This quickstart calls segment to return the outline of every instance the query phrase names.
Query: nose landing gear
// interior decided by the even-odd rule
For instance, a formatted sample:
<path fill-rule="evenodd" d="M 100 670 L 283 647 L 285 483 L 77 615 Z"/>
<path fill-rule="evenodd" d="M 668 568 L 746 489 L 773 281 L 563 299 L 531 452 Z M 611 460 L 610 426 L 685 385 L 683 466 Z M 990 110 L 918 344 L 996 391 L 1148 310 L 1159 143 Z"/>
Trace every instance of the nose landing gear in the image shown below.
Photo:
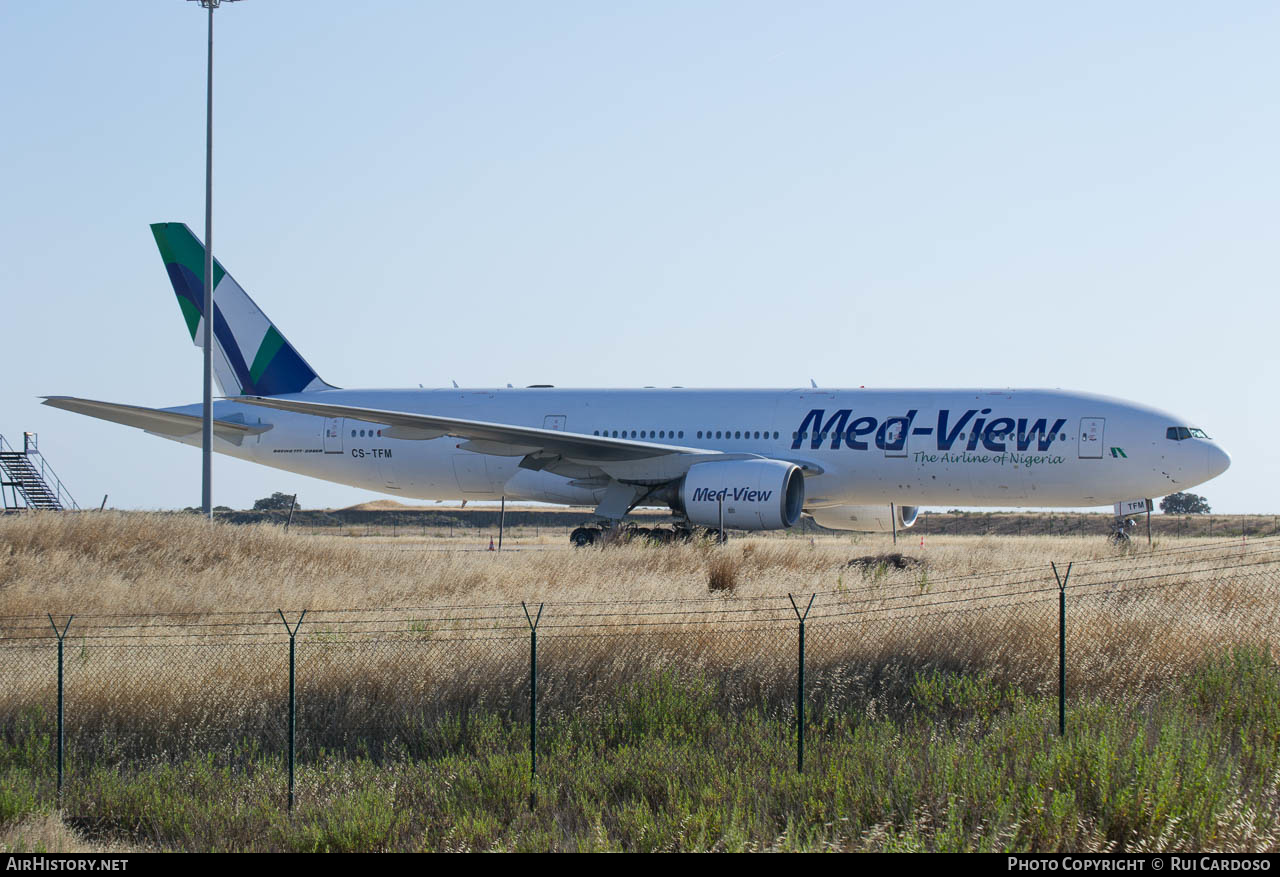
<path fill-rule="evenodd" d="M 1126 549 L 1133 543 L 1131 534 L 1138 524 L 1134 518 L 1118 518 L 1113 521 L 1112 531 L 1108 536 L 1108 541 L 1118 548 Z"/>

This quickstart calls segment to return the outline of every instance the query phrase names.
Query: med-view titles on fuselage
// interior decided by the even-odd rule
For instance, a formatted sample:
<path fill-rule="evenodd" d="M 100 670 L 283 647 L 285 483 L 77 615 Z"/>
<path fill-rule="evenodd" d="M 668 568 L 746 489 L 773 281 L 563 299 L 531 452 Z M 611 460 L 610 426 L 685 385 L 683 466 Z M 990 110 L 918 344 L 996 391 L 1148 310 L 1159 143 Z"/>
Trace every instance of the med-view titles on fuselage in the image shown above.
<path fill-rule="evenodd" d="M 878 530 L 911 525 L 919 506 L 1088 507 L 1184 491 L 1227 470 L 1230 457 L 1201 430 L 1169 412 L 1109 397 L 1056 390 L 886 389 L 560 389 L 549 387 L 474 389 L 341 389 L 323 382 L 231 276 L 215 261 L 214 374 L 226 399 L 214 403 L 214 450 L 284 470 L 406 498 L 444 500 L 512 499 L 595 507 L 594 518 L 605 527 L 638 506 L 668 507 L 678 534 L 699 527 L 763 530 L 793 527 L 804 513 L 834 529 Z M 151 226 L 193 342 L 202 339 L 203 246 L 183 223 L 164 223 Z M 200 444 L 200 405 L 161 409 L 58 396 L 45 404 L 133 426 L 186 444 Z M 598 531 L 579 530 L 576 541 L 590 541 Z"/>

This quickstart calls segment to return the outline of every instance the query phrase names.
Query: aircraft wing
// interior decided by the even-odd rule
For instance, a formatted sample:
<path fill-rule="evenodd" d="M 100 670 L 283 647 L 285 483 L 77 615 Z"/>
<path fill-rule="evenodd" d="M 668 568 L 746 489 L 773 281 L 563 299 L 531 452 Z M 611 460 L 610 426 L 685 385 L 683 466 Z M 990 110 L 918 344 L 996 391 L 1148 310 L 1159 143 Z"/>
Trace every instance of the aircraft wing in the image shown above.
<path fill-rule="evenodd" d="M 715 450 L 498 423 L 407 412 L 270 397 L 233 396 L 235 402 L 328 418 L 342 417 L 365 422 L 386 424 L 390 429 L 383 433 L 391 438 L 428 440 L 448 436 L 464 439 L 458 449 L 497 456 L 522 456 L 521 467 L 536 470 L 546 469 L 568 475 L 581 468 L 603 472 L 616 480 L 653 484 L 682 477 L 692 465 L 712 459 L 723 461 L 760 458 L 759 454 L 722 452 Z M 798 465 L 807 477 L 822 474 L 823 468 L 810 460 L 776 457 Z"/>
<path fill-rule="evenodd" d="M 199 433 L 202 425 L 201 416 L 157 409 L 73 397 L 55 396 L 45 398 L 42 404 L 142 429 L 146 431 L 172 437 L 183 437 Z M 214 420 L 213 427 L 215 435 L 239 445 L 246 436 L 258 435 L 272 428 L 271 424 L 249 424 L 228 420 Z"/>
<path fill-rule="evenodd" d="M 659 443 L 581 434 L 555 430 L 406 412 L 269 397 L 233 396 L 235 402 L 330 418 L 342 417 L 364 422 L 387 424 L 389 437 L 407 439 L 432 439 L 447 435 L 467 440 L 460 447 L 465 450 L 501 456 L 524 456 L 541 453 L 590 464 L 622 463 L 666 456 L 687 455 L 724 457 L 719 451 Z"/>

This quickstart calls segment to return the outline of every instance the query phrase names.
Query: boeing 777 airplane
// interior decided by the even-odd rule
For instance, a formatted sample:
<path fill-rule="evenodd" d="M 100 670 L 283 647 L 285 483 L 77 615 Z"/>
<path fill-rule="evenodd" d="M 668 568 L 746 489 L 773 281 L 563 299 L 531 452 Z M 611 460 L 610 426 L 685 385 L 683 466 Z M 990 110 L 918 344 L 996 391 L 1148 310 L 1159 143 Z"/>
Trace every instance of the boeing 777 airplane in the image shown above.
<path fill-rule="evenodd" d="M 771 531 L 795 526 L 805 513 L 827 528 L 866 531 L 912 526 L 919 506 L 1068 507 L 1104 506 L 1185 491 L 1226 471 L 1230 456 L 1189 420 L 1154 408 L 1103 396 L 1055 390 L 971 389 L 559 389 L 539 384 L 521 389 L 341 389 L 323 381 L 225 269 L 214 262 L 214 375 L 225 399 L 214 403 L 214 451 L 269 466 L 400 497 L 442 500 L 512 499 L 595 507 L 592 524 L 573 531 L 574 544 L 590 544 L 637 506 L 671 508 L 673 528 L 652 534 L 659 539 L 689 534 L 697 527 Z M 202 337 L 204 247 L 184 223 L 164 223 L 151 226 L 188 331 L 198 346 Z M 155 435 L 198 447 L 201 439 L 201 404 L 157 409 L 57 395 L 44 404 L 143 429 Z"/>

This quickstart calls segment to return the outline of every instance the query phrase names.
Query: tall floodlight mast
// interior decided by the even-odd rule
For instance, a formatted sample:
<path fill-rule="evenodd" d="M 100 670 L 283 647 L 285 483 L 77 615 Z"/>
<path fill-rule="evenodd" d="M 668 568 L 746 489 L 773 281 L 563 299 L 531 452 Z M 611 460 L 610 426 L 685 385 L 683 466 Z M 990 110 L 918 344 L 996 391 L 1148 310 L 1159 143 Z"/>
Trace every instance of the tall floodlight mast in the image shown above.
<path fill-rule="evenodd" d="M 224 2 L 237 2 L 237 0 L 193 0 L 208 10 L 206 169 L 205 251 L 203 287 L 203 393 L 202 426 L 202 514 L 212 519 L 212 354 L 214 309 L 213 304 L 212 183 L 212 155 L 213 143 L 212 124 L 213 102 L 213 12 Z"/>

